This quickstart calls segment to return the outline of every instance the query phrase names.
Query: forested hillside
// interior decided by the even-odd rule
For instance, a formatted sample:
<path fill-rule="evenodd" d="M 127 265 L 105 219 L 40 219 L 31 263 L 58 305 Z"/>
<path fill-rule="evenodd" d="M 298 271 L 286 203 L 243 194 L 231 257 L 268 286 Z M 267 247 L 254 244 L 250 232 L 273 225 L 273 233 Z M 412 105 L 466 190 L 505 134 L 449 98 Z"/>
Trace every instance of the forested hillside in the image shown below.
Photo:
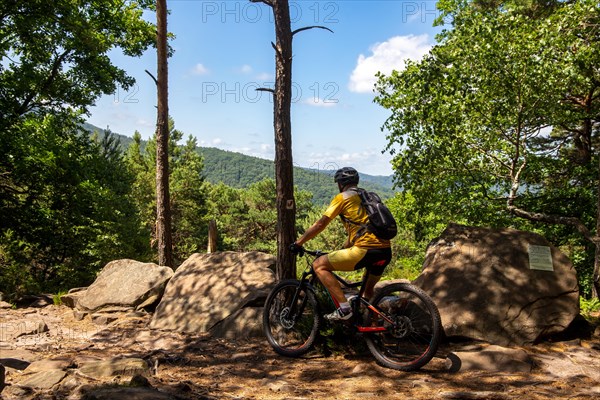
<path fill-rule="evenodd" d="M 221 182 L 229 186 L 237 188 L 243 188 L 267 178 L 274 179 L 274 165 L 272 161 L 214 148 L 199 148 L 200 153 L 204 156 L 204 171 L 205 177 L 209 182 L 216 183 Z M 314 204 L 324 204 L 330 201 L 337 191 L 332 176 L 335 170 L 321 171 L 295 167 L 294 172 L 294 183 L 300 190 L 312 192 Z M 361 173 L 361 186 L 379 193 L 382 198 L 389 198 L 393 196 L 392 183 L 391 177 L 373 176 Z"/>
<path fill-rule="evenodd" d="M 110 127 L 102 128 L 86 122 L 83 122 L 81 125 L 82 128 L 92 134 L 96 133 L 96 134 L 101 136 L 105 134 L 103 133 L 108 130 L 112 136 L 114 136 L 118 141 L 120 145 L 121 150 L 124 151 L 134 142 L 133 138 L 114 132 L 110 131 Z"/>
<path fill-rule="evenodd" d="M 204 166 L 203 175 L 207 181 L 215 184 L 222 183 L 233 188 L 246 188 L 267 178 L 274 179 L 274 165 L 273 161 L 216 148 L 198 147 L 198 153 L 204 157 Z M 300 190 L 309 192 L 313 194 L 313 204 L 322 205 L 328 203 L 335 194 L 337 189 L 333 182 L 332 176 L 335 170 L 317 170 L 299 167 L 294 168 L 294 184 Z M 361 173 L 361 186 L 365 188 L 376 192 L 384 199 L 392 198 L 394 192 L 392 176 L 375 176 Z M 124 152 L 134 139 L 114 132 L 110 133 L 120 141 Z M 90 132 L 102 132 L 105 130 L 87 123 L 82 126 Z M 145 147 L 145 141 L 141 141 L 141 147 Z"/>

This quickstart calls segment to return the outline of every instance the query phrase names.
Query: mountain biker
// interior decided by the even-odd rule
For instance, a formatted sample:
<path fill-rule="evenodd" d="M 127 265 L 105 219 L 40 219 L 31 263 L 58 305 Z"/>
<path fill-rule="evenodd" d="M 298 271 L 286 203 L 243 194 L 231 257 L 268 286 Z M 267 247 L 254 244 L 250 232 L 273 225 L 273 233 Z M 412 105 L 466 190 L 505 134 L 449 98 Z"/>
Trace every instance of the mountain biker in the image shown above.
<path fill-rule="evenodd" d="M 322 232 L 336 216 L 340 215 L 348 236 L 343 249 L 331 252 L 316 259 L 313 266 L 318 278 L 331 294 L 337 309 L 324 317 L 331 321 L 341 321 L 350 319 L 352 315 L 352 309 L 343 291 L 339 282 L 330 271 L 351 271 L 367 267 L 369 276 L 365 286 L 364 297 L 368 298 L 372 297 L 375 284 L 379 281 L 384 270 L 391 260 L 391 249 L 389 240 L 380 239 L 357 224 L 366 224 L 368 220 L 367 213 L 361 205 L 361 200 L 356 189 L 359 182 L 359 174 L 353 167 L 344 167 L 335 172 L 334 180 L 338 185 L 340 193 L 335 196 L 321 218 L 305 231 L 303 235 L 291 245 L 290 250 L 296 253 L 302 251 L 302 245 Z M 347 220 L 357 222 L 352 223 Z"/>

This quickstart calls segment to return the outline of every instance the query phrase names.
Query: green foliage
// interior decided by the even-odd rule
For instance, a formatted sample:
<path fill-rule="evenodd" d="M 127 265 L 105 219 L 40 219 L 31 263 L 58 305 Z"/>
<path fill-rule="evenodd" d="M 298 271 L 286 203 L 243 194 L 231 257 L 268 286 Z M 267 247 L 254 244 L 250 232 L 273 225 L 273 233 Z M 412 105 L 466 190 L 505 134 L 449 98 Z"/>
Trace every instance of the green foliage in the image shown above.
<path fill-rule="evenodd" d="M 208 184 L 208 218 L 216 220 L 219 236 L 218 249 L 223 250 L 231 250 L 240 251 L 257 250 L 275 254 L 276 248 L 276 229 L 277 225 L 276 208 L 276 192 L 274 179 L 265 179 L 252 185 L 245 189 L 232 188 L 222 183 L 216 184 Z M 300 218 L 310 213 L 313 208 L 311 193 L 295 190 L 297 214 Z"/>
<path fill-rule="evenodd" d="M 54 305 L 59 306 L 63 304 L 62 301 L 62 296 L 66 295 L 69 292 L 65 291 L 59 291 L 59 292 L 55 294 L 52 296 L 53 302 Z"/>
<path fill-rule="evenodd" d="M 581 299 L 580 297 L 580 309 L 582 314 L 584 315 L 588 315 L 591 313 L 600 311 L 600 299 L 596 298 L 590 299 L 588 300 L 582 297 Z"/>
<path fill-rule="evenodd" d="M 558 245 L 594 252 L 569 224 L 577 222 L 583 226 L 596 227 L 598 190 L 598 118 L 600 107 L 597 65 L 600 61 L 600 43 L 596 28 L 600 19 L 600 5 L 590 0 L 569 2 L 547 1 L 472 2 L 450 0 L 438 2 L 443 14 L 438 22 L 451 21 L 452 27 L 438 36 L 438 43 L 422 61 L 409 63 L 404 71 L 378 78 L 376 102 L 392 112 L 384 127 L 390 132 L 388 149 L 396 154 L 393 161 L 397 182 L 417 201 L 404 204 L 414 217 L 415 240 L 418 244 L 423 233 L 430 235 L 441 222 L 459 222 L 492 226 L 505 226 L 538 231 Z M 589 265 L 577 264 L 580 282 L 586 288 Z M 540 222 L 563 225 L 545 225 Z"/>
<path fill-rule="evenodd" d="M 27 292 L 43 290 L 52 291 L 75 284 L 88 283 L 99 267 L 114 257 L 131 256 L 137 253 L 138 235 L 135 211 L 128 192 L 132 179 L 125 168 L 115 142 L 108 136 L 92 140 L 79 132 L 80 118 L 101 94 L 113 93 L 118 85 L 126 88 L 133 84 L 133 79 L 109 61 L 109 51 L 120 50 L 128 55 L 138 56 L 153 43 L 154 33 L 153 25 L 143 20 L 141 7 L 134 1 L 91 0 L 75 2 L 67 0 L 47 1 L 34 0 L 28 1 L 7 0 L 0 3 L 0 118 L 0 259 L 0 287 L 11 298 Z"/>
<path fill-rule="evenodd" d="M 207 181 L 216 184 L 221 182 L 231 187 L 238 188 L 245 188 L 266 178 L 275 179 L 274 163 L 267 160 L 214 148 L 201 148 L 200 151 L 205 160 L 205 174 Z M 302 191 L 307 191 L 313 193 L 313 201 L 315 205 L 329 204 L 330 200 L 337 194 L 337 188 L 333 181 L 332 175 L 338 167 L 334 165 L 327 165 L 324 169 L 314 170 L 294 167 L 294 184 Z M 374 176 L 361 173 L 361 186 L 369 190 L 376 191 L 383 199 L 393 197 L 392 182 L 392 177 Z"/>
<path fill-rule="evenodd" d="M 128 89 L 134 82 L 125 71 L 112 64 L 107 54 L 112 50 L 119 49 L 129 56 L 140 56 L 154 41 L 154 26 L 142 18 L 142 9 L 136 1 L 90 0 L 74 2 L 69 0 L 44 1 L 40 0 L 23 1 L 5 0 L 0 7 L 0 38 L 0 54 L 3 61 L 0 70 L 0 86 L 5 88 L 0 96 L 0 109 L 3 115 L 1 127 L 10 126 L 23 116 L 33 114 L 43 116 L 46 112 L 59 113 L 69 109 L 84 113 L 100 95 L 114 92 L 118 85 Z"/>
<path fill-rule="evenodd" d="M 0 251 L 5 267 L 0 272 L 0 284 L 12 294 L 66 288 L 76 283 L 89 282 L 97 269 L 117 255 L 131 256 L 137 253 L 138 237 L 134 206 L 129 197 L 129 186 L 132 182 L 119 153 L 110 140 L 92 141 L 85 135 L 80 135 L 75 126 L 61 118 L 48 116 L 41 123 L 33 118 L 19 129 L 19 146 L 13 146 L 9 154 L 11 176 L 10 185 L 0 198 L 0 223 L 3 241 Z"/>
<path fill-rule="evenodd" d="M 596 297 L 591 299 L 586 299 L 580 296 L 580 312 L 583 317 L 591 323 L 596 325 L 600 325 L 600 299 Z"/>
<path fill-rule="evenodd" d="M 174 255 L 182 262 L 193 253 L 201 251 L 207 241 L 206 207 L 206 190 L 204 184 L 203 169 L 204 165 L 201 157 L 197 151 L 197 142 L 191 135 L 184 145 L 180 147 L 177 155 L 170 166 L 171 170 L 170 184 L 172 210 Z"/>
<path fill-rule="evenodd" d="M 207 239 L 208 224 L 206 217 L 207 208 L 206 204 L 207 190 L 204 183 L 203 171 L 204 163 L 197 151 L 197 140 L 190 136 L 184 145 L 177 145 L 183 137 L 183 133 L 175 128 L 174 121 L 169 118 L 169 149 L 170 189 L 174 262 L 178 264 L 186 259 L 193 253 L 204 250 Z M 151 249 L 156 243 L 156 233 L 155 229 L 156 213 L 156 136 L 146 143 L 142 143 L 141 135 L 136 131 L 133 141 L 127 149 L 125 158 L 130 172 L 135 178 L 132 188 L 132 193 L 138 211 L 141 224 L 140 228 L 149 235 L 145 255 L 150 258 L 155 258 Z"/>

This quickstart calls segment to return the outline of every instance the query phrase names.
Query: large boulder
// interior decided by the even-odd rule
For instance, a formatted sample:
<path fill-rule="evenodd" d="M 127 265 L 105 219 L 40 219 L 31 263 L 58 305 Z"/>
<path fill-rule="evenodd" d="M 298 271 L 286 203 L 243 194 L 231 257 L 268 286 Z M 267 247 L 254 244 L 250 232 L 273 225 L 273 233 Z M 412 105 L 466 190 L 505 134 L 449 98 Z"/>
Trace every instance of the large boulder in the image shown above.
<path fill-rule="evenodd" d="M 110 262 L 103 268 L 92 285 L 80 294 L 76 301 L 76 308 L 88 312 L 118 308 L 142 308 L 158 302 L 168 281 L 173 275 L 173 270 L 168 267 L 164 267 L 151 263 L 144 263 L 127 259 L 123 259 Z"/>
<path fill-rule="evenodd" d="M 539 234 L 508 229 L 497 230 L 452 224 L 436 239 L 428 247 L 422 273 L 414 282 L 431 296 L 439 308 L 444 330 L 447 336 L 456 336 L 485 341 L 500 345 L 521 345 L 535 342 L 546 336 L 564 331 L 579 313 L 579 295 L 576 273 L 569 259 Z"/>
<path fill-rule="evenodd" d="M 149 326 L 154 329 L 164 329 L 182 332 L 208 332 L 216 325 L 226 319 L 246 306 L 262 305 L 275 280 L 275 276 L 272 270 L 276 260 L 273 256 L 259 252 L 219 252 L 207 254 L 194 254 L 179 267 L 167 286 L 163 297 Z M 218 336 L 231 336 L 220 330 Z M 248 326 L 238 321 L 240 326 Z M 229 322 L 225 326 L 231 326 Z"/>

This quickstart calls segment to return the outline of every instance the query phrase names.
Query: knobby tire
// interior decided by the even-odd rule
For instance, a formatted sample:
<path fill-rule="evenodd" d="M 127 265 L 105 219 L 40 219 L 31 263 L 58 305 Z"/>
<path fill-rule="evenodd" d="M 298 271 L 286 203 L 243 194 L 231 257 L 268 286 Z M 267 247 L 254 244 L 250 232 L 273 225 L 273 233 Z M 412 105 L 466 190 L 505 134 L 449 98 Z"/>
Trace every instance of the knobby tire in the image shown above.
<path fill-rule="evenodd" d="M 280 281 L 269 294 L 265 302 L 263 314 L 263 331 L 269 343 L 278 354 L 291 357 L 298 357 L 310 351 L 318 334 L 320 319 L 317 300 L 314 293 L 308 285 L 297 290 L 301 282 L 292 279 Z M 293 297 L 297 296 L 296 300 L 292 305 Z"/>
<path fill-rule="evenodd" d="M 419 288 L 409 283 L 396 283 L 383 287 L 375 296 L 371 304 L 391 319 L 394 325 L 370 311 L 367 321 L 370 326 L 384 326 L 388 329 L 384 332 L 365 335 L 365 340 L 369 349 L 378 362 L 384 366 L 394 369 L 405 371 L 412 371 L 417 370 L 427 364 L 436 354 L 441 338 L 441 321 L 439 312 L 435 304 L 427 294 Z"/>

